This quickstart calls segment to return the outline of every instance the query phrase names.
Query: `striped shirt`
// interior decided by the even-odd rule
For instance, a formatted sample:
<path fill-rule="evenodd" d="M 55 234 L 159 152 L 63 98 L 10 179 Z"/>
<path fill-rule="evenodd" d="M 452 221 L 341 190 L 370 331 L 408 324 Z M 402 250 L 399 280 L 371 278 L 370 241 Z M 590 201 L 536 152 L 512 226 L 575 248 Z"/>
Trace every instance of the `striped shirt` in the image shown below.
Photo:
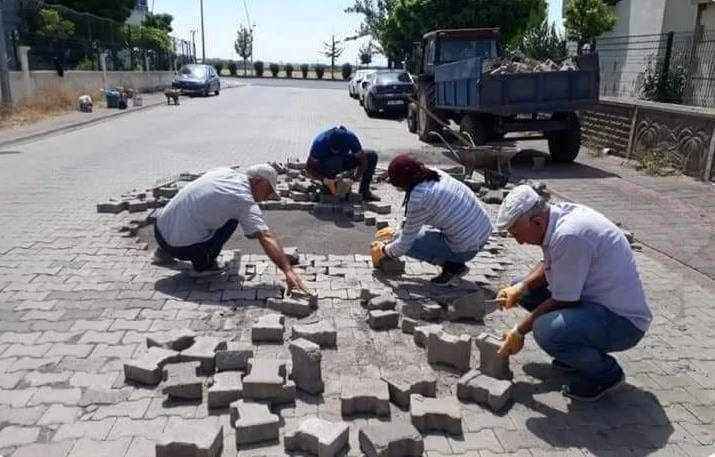
<path fill-rule="evenodd" d="M 388 257 L 397 258 L 407 253 L 424 225 L 429 225 L 439 230 L 444 234 L 446 243 L 454 253 L 477 251 L 488 241 L 493 229 L 489 218 L 483 206 L 476 196 L 466 185 L 440 170 L 436 170 L 440 175 L 440 180 L 423 182 L 415 186 L 411 193 L 407 206 L 406 218 L 395 239 L 385 247 Z"/>

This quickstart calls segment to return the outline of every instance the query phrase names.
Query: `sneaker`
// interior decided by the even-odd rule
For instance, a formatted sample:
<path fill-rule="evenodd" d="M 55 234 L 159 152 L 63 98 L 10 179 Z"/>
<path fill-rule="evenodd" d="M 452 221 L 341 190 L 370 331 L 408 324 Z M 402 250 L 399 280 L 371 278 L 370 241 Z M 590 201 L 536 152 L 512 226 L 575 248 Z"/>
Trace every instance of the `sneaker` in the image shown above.
<path fill-rule="evenodd" d="M 371 192 L 367 193 L 362 196 L 364 202 L 377 202 L 381 201 L 381 198 Z"/>
<path fill-rule="evenodd" d="M 207 269 L 199 271 L 194 269 L 190 270 L 190 276 L 195 277 L 204 277 L 218 274 L 222 273 L 228 269 L 229 263 L 225 261 L 221 260 L 215 260 Z"/>
<path fill-rule="evenodd" d="M 168 265 L 176 263 L 176 260 L 169 253 L 159 246 L 153 251 L 152 258 L 151 264 L 155 265 Z"/>
<path fill-rule="evenodd" d="M 451 271 L 443 267 L 442 272 L 437 276 L 431 279 L 430 278 L 430 283 L 440 287 L 444 287 L 458 283 L 459 280 L 469 272 L 469 268 L 465 265 L 461 265 L 457 270 Z"/>
<path fill-rule="evenodd" d="M 567 373 L 576 372 L 580 371 L 580 370 L 556 359 L 554 359 L 551 364 L 554 369 Z"/>
<path fill-rule="evenodd" d="M 607 393 L 615 389 L 625 382 L 625 374 L 621 371 L 618 377 L 612 382 L 601 384 L 597 384 L 585 378 L 582 378 L 567 385 L 562 386 L 562 394 L 567 397 L 576 400 L 588 402 L 594 402 L 598 400 Z"/>

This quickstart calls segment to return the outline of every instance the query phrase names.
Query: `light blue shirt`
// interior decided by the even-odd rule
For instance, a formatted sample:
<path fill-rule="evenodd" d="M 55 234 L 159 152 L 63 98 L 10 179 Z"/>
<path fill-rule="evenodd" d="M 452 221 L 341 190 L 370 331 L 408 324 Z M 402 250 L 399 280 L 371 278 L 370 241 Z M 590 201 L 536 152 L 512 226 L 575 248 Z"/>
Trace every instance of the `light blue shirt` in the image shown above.
<path fill-rule="evenodd" d="M 558 203 L 550 206 L 549 224 L 542 245 L 546 277 L 553 299 L 568 302 L 579 301 L 601 305 L 632 322 L 636 327 L 645 332 L 652 321 L 652 314 L 637 269 L 632 250 L 623 232 L 605 216 L 585 206 L 569 203 Z"/>

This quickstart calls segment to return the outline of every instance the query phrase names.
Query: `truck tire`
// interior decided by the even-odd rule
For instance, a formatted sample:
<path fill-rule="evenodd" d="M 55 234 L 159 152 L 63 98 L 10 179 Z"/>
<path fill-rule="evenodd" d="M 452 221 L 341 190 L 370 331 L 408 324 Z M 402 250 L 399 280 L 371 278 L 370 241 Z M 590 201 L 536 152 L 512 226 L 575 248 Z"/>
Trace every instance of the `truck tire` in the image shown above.
<path fill-rule="evenodd" d="M 559 163 L 570 163 L 575 160 L 580 150 L 581 144 L 581 131 L 579 119 L 575 113 L 571 112 L 559 112 L 552 115 L 552 120 L 568 120 L 570 124 L 570 129 L 549 132 L 547 136 L 549 151 L 552 161 Z"/>
<path fill-rule="evenodd" d="M 481 145 L 487 143 L 489 133 L 487 124 L 483 119 L 478 116 L 472 115 L 464 115 L 460 122 L 460 132 L 465 132 L 469 134 L 476 145 Z"/>
<path fill-rule="evenodd" d="M 433 142 L 437 139 L 428 135 L 430 131 L 435 131 L 439 133 L 439 124 L 423 110 L 419 108 L 417 115 L 417 131 L 420 141 Z M 435 87 L 433 82 L 425 82 L 420 89 L 418 101 L 422 106 L 427 108 L 432 111 L 434 104 Z"/>
<path fill-rule="evenodd" d="M 407 121 L 408 131 L 411 133 L 417 133 L 417 108 L 414 103 L 410 103 L 408 106 Z"/>

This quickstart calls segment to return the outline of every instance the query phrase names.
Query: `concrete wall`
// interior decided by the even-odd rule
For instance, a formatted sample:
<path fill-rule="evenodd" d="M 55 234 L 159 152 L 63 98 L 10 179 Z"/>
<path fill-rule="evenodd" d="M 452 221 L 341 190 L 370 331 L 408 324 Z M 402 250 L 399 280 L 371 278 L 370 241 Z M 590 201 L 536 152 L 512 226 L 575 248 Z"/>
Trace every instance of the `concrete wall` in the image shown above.
<path fill-rule="evenodd" d="M 89 93 L 104 87 L 111 88 L 118 86 L 135 89 L 144 92 L 148 92 L 162 89 L 170 85 L 174 72 L 152 72 L 108 71 L 106 85 L 103 82 L 103 73 L 88 71 L 69 71 L 61 78 L 53 71 L 35 71 L 29 72 L 29 78 L 22 72 L 11 71 L 10 76 L 10 83 L 14 102 L 31 96 L 41 90 L 63 87 L 68 87 L 80 93 Z"/>
<path fill-rule="evenodd" d="M 663 32 L 692 32 L 695 28 L 697 17 L 697 12 L 698 6 L 690 1 L 676 0 L 668 0 L 665 9 L 662 28 Z"/>

